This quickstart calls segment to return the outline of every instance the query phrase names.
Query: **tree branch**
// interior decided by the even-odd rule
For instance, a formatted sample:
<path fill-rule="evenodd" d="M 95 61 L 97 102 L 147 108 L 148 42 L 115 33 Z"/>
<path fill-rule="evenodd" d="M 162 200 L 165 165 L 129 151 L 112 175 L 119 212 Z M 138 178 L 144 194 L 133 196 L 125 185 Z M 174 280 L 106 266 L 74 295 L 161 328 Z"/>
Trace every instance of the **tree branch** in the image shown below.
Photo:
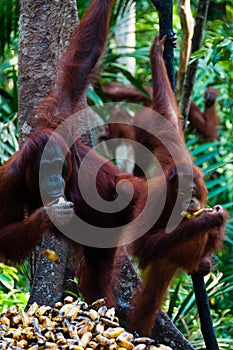
<path fill-rule="evenodd" d="M 171 0 L 151 0 L 152 4 L 153 3 L 157 10 L 159 14 L 160 37 L 167 35 L 167 39 L 165 43 L 164 49 L 164 53 L 163 55 L 165 62 L 170 83 L 171 83 L 172 90 L 175 92 L 175 85 L 174 62 L 174 40 L 175 34 L 173 30 L 173 23 L 172 19 L 173 15 L 173 1 Z"/>
<path fill-rule="evenodd" d="M 182 28 L 181 35 L 180 60 L 179 58 L 179 68 L 176 85 L 176 97 L 179 102 L 180 96 L 182 91 L 185 74 L 191 50 L 191 41 L 193 36 L 194 26 L 194 21 L 191 10 L 190 5 L 190 0 L 178 0 L 178 9 L 180 18 L 181 28 Z"/>
<path fill-rule="evenodd" d="M 198 59 L 189 64 L 186 71 L 184 81 L 183 88 L 179 105 L 182 114 L 187 121 L 191 101 L 191 97 L 193 89 L 198 63 Z M 199 0 L 198 6 L 195 18 L 195 23 L 194 34 L 192 40 L 191 56 L 195 52 L 201 48 L 201 44 L 203 35 L 204 28 L 206 20 L 209 2 L 209 0 Z"/>

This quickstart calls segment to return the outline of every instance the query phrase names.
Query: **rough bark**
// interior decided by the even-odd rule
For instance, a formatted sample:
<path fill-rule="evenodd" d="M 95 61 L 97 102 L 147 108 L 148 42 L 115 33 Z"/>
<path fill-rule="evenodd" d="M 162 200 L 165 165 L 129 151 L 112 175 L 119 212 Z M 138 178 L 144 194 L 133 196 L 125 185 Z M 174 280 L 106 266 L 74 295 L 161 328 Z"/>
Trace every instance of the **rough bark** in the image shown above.
<path fill-rule="evenodd" d="M 114 267 L 117 274 L 116 278 L 117 284 L 119 280 L 119 285 L 117 286 L 117 290 L 115 291 L 115 295 L 117 306 L 119 317 L 122 325 L 124 325 L 127 329 L 128 316 L 129 308 L 130 310 L 131 299 L 136 291 L 140 287 L 142 283 L 136 272 L 128 254 L 127 255 L 127 251 L 123 249 L 119 249 L 116 255 Z"/>
<path fill-rule="evenodd" d="M 62 0 L 56 1 L 48 0 L 44 1 L 38 0 L 20 0 L 19 46 L 19 73 L 18 77 L 19 91 L 19 131 L 21 143 L 30 133 L 31 129 L 30 125 L 32 120 L 36 114 L 38 102 L 47 95 L 52 86 L 55 75 L 55 63 L 68 43 L 73 29 L 78 21 L 76 5 L 75 0 Z"/>
<path fill-rule="evenodd" d="M 38 257 L 35 274 L 31 291 L 29 300 L 27 306 L 27 308 L 34 302 L 41 304 L 53 306 L 56 302 L 61 300 L 63 296 L 63 292 L 66 287 L 66 282 L 65 278 L 66 274 L 66 268 L 68 264 L 69 258 L 69 242 L 66 240 L 61 240 L 61 238 L 56 236 L 53 233 L 49 232 L 44 234 Z M 45 249 L 50 249 L 55 252 L 59 260 L 57 261 L 52 261 L 45 257 L 42 253 Z"/>
<path fill-rule="evenodd" d="M 165 312 L 162 312 L 161 314 L 157 316 L 152 332 L 152 337 L 158 341 L 159 342 L 171 347 L 174 350 L 194 350 L 194 349 L 190 344 L 184 337 L 180 331 L 179 331 Z"/>
<path fill-rule="evenodd" d="M 76 25 L 78 20 L 76 4 L 75 0 L 44 1 L 38 0 L 21 0 L 20 5 L 20 18 L 19 59 L 19 131 L 21 144 L 30 134 L 31 129 L 30 125 L 37 112 L 37 105 L 42 98 L 47 95 L 51 88 L 56 75 L 55 66 L 56 61 L 68 43 L 73 29 Z M 72 244 L 70 242 L 56 238 L 51 231 L 44 235 L 41 249 L 50 249 L 55 251 L 60 258 L 60 262 L 56 263 L 39 254 L 30 297 L 28 305 L 35 301 L 41 304 L 46 303 L 51 305 L 61 297 L 64 290 L 66 271 L 69 253 L 72 248 Z"/>

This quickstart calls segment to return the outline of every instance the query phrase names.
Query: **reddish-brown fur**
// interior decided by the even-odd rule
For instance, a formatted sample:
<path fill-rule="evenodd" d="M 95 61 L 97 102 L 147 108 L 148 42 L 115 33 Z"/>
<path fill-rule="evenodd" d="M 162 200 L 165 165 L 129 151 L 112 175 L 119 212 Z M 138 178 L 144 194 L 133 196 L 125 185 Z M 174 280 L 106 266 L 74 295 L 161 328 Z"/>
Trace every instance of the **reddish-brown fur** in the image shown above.
<path fill-rule="evenodd" d="M 17 152 L 6 162 L 0 168 L 0 196 L 2 204 L 0 210 L 0 256 L 5 258 L 6 261 L 19 262 L 26 258 L 38 242 L 45 231 L 53 226 L 50 221 L 46 213 L 46 209 L 42 206 L 42 202 L 39 190 L 39 176 L 36 177 L 32 172 L 32 165 L 35 161 L 36 157 L 42 152 L 45 145 L 53 131 L 44 129 L 43 131 L 35 132 L 33 136 L 25 142 L 21 149 Z M 60 135 L 56 135 L 53 139 L 54 144 L 58 142 L 63 150 L 68 153 L 66 158 L 69 166 L 69 174 L 66 180 L 71 179 L 72 164 L 71 166 L 71 154 L 65 142 Z"/>
<path fill-rule="evenodd" d="M 32 172 L 32 166 L 45 146 L 52 134 L 52 130 L 38 129 L 25 143 L 21 149 L 0 168 L 0 195 L 1 199 L 0 222 L 0 255 L 7 261 L 17 262 L 21 261 L 29 255 L 47 229 L 58 233 L 58 229 L 51 222 L 42 203 L 39 191 L 39 179 Z M 66 199 L 74 203 L 74 212 L 82 219 L 92 225 L 99 227 L 117 227 L 130 221 L 135 202 L 139 196 L 142 180 L 134 181 L 135 191 L 133 200 L 129 206 L 117 213 L 110 214 L 96 210 L 88 206 L 80 193 L 77 181 L 79 174 L 79 163 L 72 161 L 72 154 L 69 150 L 63 138 L 57 134 L 53 134 L 53 144 L 60 144 L 63 150 L 68 153 L 66 158 L 69 168 L 65 192 Z M 111 296 L 111 291 L 108 291 L 115 249 L 102 249 L 82 247 L 85 262 L 80 277 L 80 290 L 89 302 L 98 297 L 109 295 L 109 303 L 113 303 Z M 98 174 L 96 184 L 102 198 L 108 201 L 116 200 L 117 194 L 115 189 L 116 181 L 127 178 L 134 178 L 130 175 L 121 174 L 119 169 L 78 141 L 75 148 L 81 160 L 89 153 L 90 161 L 90 168 L 85 170 L 86 191 L 89 197 L 93 190 L 93 180 L 92 171 L 96 165 L 104 163 Z M 28 216 L 25 220 L 25 209 Z"/>
<path fill-rule="evenodd" d="M 217 89 L 212 88 L 208 88 L 205 92 L 204 96 L 205 98 L 205 107 L 202 113 L 197 105 L 192 101 L 190 106 L 189 115 L 190 127 L 197 130 L 197 131 L 205 140 L 210 141 L 218 138 L 218 133 L 220 121 L 216 110 L 216 99 L 218 95 Z"/>
<path fill-rule="evenodd" d="M 152 150 L 159 160 L 162 166 L 166 181 L 166 187 L 162 181 L 163 174 L 157 176 L 149 181 L 151 192 L 149 210 L 136 226 L 136 231 L 142 232 L 146 222 L 155 216 L 159 209 L 167 186 L 166 201 L 159 219 L 152 225 L 151 229 L 140 238 L 133 242 L 130 248 L 131 253 L 139 259 L 139 265 L 144 271 L 144 283 L 142 289 L 132 298 L 132 309 L 130 313 L 129 329 L 143 335 L 150 336 L 155 316 L 159 311 L 164 295 L 177 268 L 182 268 L 187 272 L 197 271 L 203 259 L 211 253 L 215 252 L 221 248 L 224 235 L 224 226 L 227 215 L 220 206 L 216 206 L 214 212 L 204 212 L 195 218 L 189 219 L 180 217 L 182 208 L 174 206 L 178 195 L 177 165 L 179 170 L 179 181 L 184 181 L 187 176 L 191 176 L 196 193 L 191 198 L 188 208 L 190 208 L 195 199 L 202 209 L 206 205 L 207 191 L 200 170 L 193 165 L 186 151 L 182 131 L 182 119 L 173 93 L 171 89 L 162 55 L 164 40 L 159 41 L 159 37 L 156 37 L 150 54 L 153 83 L 153 108 L 172 124 L 172 130 L 159 130 L 158 136 L 164 135 L 164 141 L 167 135 L 167 142 L 163 146 L 154 136 L 150 139 Z M 169 218 L 175 209 L 175 218 L 180 218 L 180 223 L 166 232 Z M 141 197 L 135 209 L 135 218 L 140 213 L 146 200 Z M 175 155 L 178 155 L 178 163 L 174 161 L 165 147 L 171 145 Z M 157 126 L 156 115 L 151 114 L 150 122 L 151 127 Z M 149 133 L 145 133 L 145 140 L 149 138 Z"/>
<path fill-rule="evenodd" d="M 131 85 L 125 86 L 123 86 L 115 82 L 109 82 L 111 83 L 106 83 L 101 85 L 102 90 L 109 99 L 114 102 L 118 102 L 124 100 L 128 102 L 137 103 L 137 102 L 142 103 L 146 106 L 151 106 L 152 87 L 144 87 L 145 91 L 147 92 L 148 96 L 146 96 L 140 91 L 138 89 Z"/>
<path fill-rule="evenodd" d="M 88 10 L 74 34 L 67 52 L 60 60 L 60 72 L 53 91 L 41 102 L 38 116 L 35 120 L 34 126 L 36 130 L 25 143 L 23 147 L 0 168 L 0 256 L 6 261 L 19 262 L 29 255 L 47 229 L 59 233 L 58 229 L 51 222 L 42 203 L 39 191 L 38 168 L 37 174 L 33 174 L 31 170 L 35 162 L 41 155 L 46 144 L 54 129 L 65 119 L 78 110 L 82 104 L 81 99 L 92 76 L 98 59 L 103 49 L 106 39 L 112 0 L 93 0 Z M 74 211 L 81 218 L 94 226 L 107 227 L 117 227 L 130 221 L 132 215 L 132 211 L 142 186 L 143 180 L 137 179 L 134 183 L 135 191 L 133 200 L 126 208 L 115 213 L 106 213 L 90 208 L 82 197 L 78 185 L 78 179 L 80 167 L 80 161 L 90 150 L 91 156 L 89 172 L 85 174 L 86 188 L 90 196 L 93 186 L 92 167 L 105 161 L 97 176 L 97 187 L 102 197 L 109 202 L 117 198 L 117 194 L 115 188 L 116 178 L 118 182 L 121 177 L 131 179 L 132 175 L 121 175 L 119 169 L 99 156 L 78 141 L 69 149 L 67 145 L 72 131 L 63 129 L 59 134 L 54 134 L 53 139 L 54 144 L 59 144 L 64 152 L 68 151 L 67 158 L 69 174 L 66 180 L 65 194 L 67 200 L 74 203 Z M 88 302 L 107 295 L 109 299 L 109 304 L 113 304 L 112 291 L 110 285 L 112 265 L 116 249 L 100 249 L 83 246 L 78 249 L 84 263 L 79 270 L 80 290 Z"/>

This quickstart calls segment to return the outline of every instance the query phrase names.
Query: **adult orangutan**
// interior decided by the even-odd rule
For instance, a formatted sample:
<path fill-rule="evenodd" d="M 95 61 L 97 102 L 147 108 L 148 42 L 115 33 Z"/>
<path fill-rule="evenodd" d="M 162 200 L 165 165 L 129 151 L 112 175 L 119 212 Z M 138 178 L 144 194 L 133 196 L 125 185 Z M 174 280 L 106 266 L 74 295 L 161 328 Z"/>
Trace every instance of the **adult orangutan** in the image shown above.
<path fill-rule="evenodd" d="M 155 316 L 160 310 L 163 297 L 177 268 L 183 268 L 188 273 L 201 270 L 207 256 L 221 248 L 224 235 L 224 227 L 227 214 L 219 204 L 212 209 L 204 209 L 207 197 L 207 191 L 200 170 L 193 163 L 185 148 L 182 130 L 182 117 L 176 103 L 174 95 L 171 89 L 162 55 L 166 36 L 159 40 L 159 36 L 156 36 L 150 54 L 153 84 L 153 109 L 161 115 L 151 113 L 146 129 L 138 132 L 144 133 L 144 144 L 149 146 L 159 161 L 162 168 L 162 172 L 149 181 L 149 202 L 148 209 L 143 216 L 134 226 L 134 230 L 142 233 L 142 236 L 133 242 L 130 248 L 131 253 L 139 259 L 139 267 L 143 270 L 144 282 L 143 286 L 132 300 L 132 309 L 130 313 L 129 329 L 142 335 L 150 336 Z M 147 199 L 140 198 L 135 208 L 134 219 L 142 212 L 142 205 Z M 155 222 L 151 222 L 150 227 L 145 233 L 145 226 L 152 217 L 159 217 Z M 148 132 L 158 129 L 155 137 Z M 162 119 L 166 120 L 164 125 Z"/>
<path fill-rule="evenodd" d="M 53 91 L 40 103 L 38 116 L 35 120 L 34 125 L 35 131 L 16 154 L 11 157 L 0 169 L 0 255 L 5 261 L 16 262 L 21 261 L 30 254 L 46 230 L 51 230 L 59 234 L 70 227 L 75 217 L 74 212 L 81 219 L 91 225 L 99 227 L 114 228 L 130 222 L 132 211 L 144 181 L 140 179 L 135 179 L 130 175 L 121 174 L 120 170 L 111 163 L 78 141 L 70 146 L 70 139 L 74 130 L 65 127 L 56 128 L 72 114 L 80 109 L 87 85 L 92 80 L 96 64 L 103 50 L 107 35 L 110 14 L 113 0 L 93 0 L 75 32 L 67 51 L 59 62 L 60 72 Z M 82 265 L 79 271 L 79 284 L 80 290 L 88 302 L 104 296 L 108 296 L 109 304 L 113 304 L 112 289 L 110 285 L 112 266 L 116 248 L 94 248 L 79 244 L 78 252 L 82 257 Z M 95 185 L 101 198 L 108 203 L 114 202 L 116 212 L 110 213 L 93 208 L 85 201 L 84 195 L 80 191 L 78 180 L 80 176 L 80 163 L 88 152 L 90 161 L 88 173 L 84 174 L 86 185 L 86 195 L 91 196 Z M 129 204 L 122 208 L 115 185 L 121 178 L 128 179 L 134 183 L 135 192 Z M 93 169 L 100 166 L 95 183 L 92 173 Z M 81 232 L 81 228 L 77 226 L 75 234 L 78 242 L 78 236 Z M 123 199 L 129 196 L 123 193 L 119 198 Z M 66 201 L 59 202 L 59 197 L 65 197 Z M 43 202 L 40 194 L 43 193 Z M 46 146 L 49 141 L 51 146 Z M 117 246 L 117 234 L 115 240 Z"/>

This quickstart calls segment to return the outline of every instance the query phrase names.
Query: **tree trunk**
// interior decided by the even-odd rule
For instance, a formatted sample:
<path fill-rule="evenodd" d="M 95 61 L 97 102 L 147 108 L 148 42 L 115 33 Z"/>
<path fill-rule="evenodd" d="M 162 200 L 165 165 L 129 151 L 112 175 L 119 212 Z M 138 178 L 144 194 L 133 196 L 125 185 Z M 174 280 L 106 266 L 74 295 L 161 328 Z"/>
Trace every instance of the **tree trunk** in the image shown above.
<path fill-rule="evenodd" d="M 56 74 L 55 67 L 55 63 L 68 43 L 73 29 L 76 27 L 78 20 L 76 4 L 75 0 L 44 1 L 38 0 L 20 0 L 20 7 L 19 68 L 19 75 L 18 79 L 19 87 L 19 128 L 20 142 L 22 143 L 31 132 L 31 123 L 37 112 L 37 106 L 41 99 L 48 94 L 53 84 Z M 40 304 L 53 304 L 61 297 L 65 288 L 65 279 L 69 253 L 72 246 L 67 240 L 65 241 L 54 236 L 52 232 L 47 232 L 44 236 L 41 247 L 41 249 L 51 249 L 56 252 L 59 258 L 59 262 L 54 262 L 48 259 L 43 255 L 39 253 L 31 294 L 28 305 L 35 301 Z"/>
<path fill-rule="evenodd" d="M 185 75 L 182 92 L 180 98 L 179 106 L 182 114 L 187 122 L 188 117 L 188 113 L 190 108 L 191 98 L 195 80 L 196 73 L 198 65 L 198 58 L 188 65 Z M 191 55 L 200 49 L 203 35 L 204 28 L 206 20 L 209 2 L 209 0 L 199 0 L 196 12 L 195 19 L 195 23 L 194 32 L 192 40 Z"/>
<path fill-rule="evenodd" d="M 181 41 L 180 54 L 179 65 L 178 76 L 176 86 L 176 97 L 178 101 L 180 100 L 180 96 L 182 91 L 185 74 L 191 50 L 191 42 L 193 35 L 194 25 L 194 21 L 191 10 L 190 5 L 190 0 L 178 0 L 178 6 L 179 12 L 182 31 L 181 32 Z"/>
<path fill-rule="evenodd" d="M 124 15 L 118 19 L 117 24 L 115 37 L 116 41 L 117 49 L 117 53 L 121 55 L 127 54 L 135 50 L 136 42 L 136 36 L 135 32 L 136 28 L 136 14 L 135 3 L 133 2 L 127 9 L 124 13 Z M 129 70 L 132 75 L 135 75 L 136 61 L 134 57 L 129 57 L 119 57 L 118 62 L 125 66 Z"/>

